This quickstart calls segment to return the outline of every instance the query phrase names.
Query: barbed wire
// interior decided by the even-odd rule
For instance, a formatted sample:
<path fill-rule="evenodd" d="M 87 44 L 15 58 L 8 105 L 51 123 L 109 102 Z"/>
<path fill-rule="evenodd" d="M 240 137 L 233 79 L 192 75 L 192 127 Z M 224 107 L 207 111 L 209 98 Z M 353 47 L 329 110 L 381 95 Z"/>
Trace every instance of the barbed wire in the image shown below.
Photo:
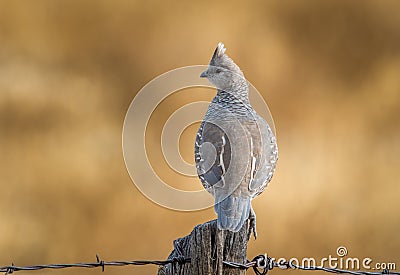
<path fill-rule="evenodd" d="M 96 268 L 101 267 L 104 273 L 105 266 L 117 266 L 140 265 L 165 265 L 175 263 L 184 264 L 190 262 L 190 258 L 185 258 L 179 257 L 168 260 L 163 260 L 159 261 L 157 260 L 153 261 L 149 260 L 123 261 L 105 261 L 101 260 L 97 254 L 96 256 L 96 262 L 81 263 L 65 264 L 53 264 L 43 265 L 21 266 L 15 266 L 12 262 L 12 265 L 0 267 L 0 273 L 10 274 L 16 271 L 29 271 L 47 269 L 54 269 L 77 268 Z"/>
<path fill-rule="evenodd" d="M 364 275 L 400 275 L 400 272 L 394 272 L 387 269 L 380 272 L 358 271 L 330 268 L 319 266 L 312 266 L 308 267 L 304 266 L 296 265 L 289 261 L 285 261 L 277 262 L 266 255 L 257 255 L 252 261 L 248 261 L 244 264 L 234 262 L 224 261 L 223 264 L 232 268 L 247 269 L 252 268 L 256 275 L 265 275 L 270 270 L 275 268 L 284 269 L 296 269 L 306 271 L 321 271 L 330 273 L 341 274 Z M 180 256 L 167 260 L 147 260 L 125 261 L 102 261 L 98 255 L 96 255 L 96 262 L 65 264 L 31 265 L 33 266 L 15 266 L 13 262 L 10 266 L 4 266 L 0 267 L 0 273 L 4 273 L 7 275 L 17 271 L 30 271 L 48 269 L 82 268 L 101 268 L 104 273 L 106 266 L 153 265 L 163 266 L 170 264 L 174 265 L 175 264 L 183 265 L 191 262 L 191 259 L 186 257 Z"/>

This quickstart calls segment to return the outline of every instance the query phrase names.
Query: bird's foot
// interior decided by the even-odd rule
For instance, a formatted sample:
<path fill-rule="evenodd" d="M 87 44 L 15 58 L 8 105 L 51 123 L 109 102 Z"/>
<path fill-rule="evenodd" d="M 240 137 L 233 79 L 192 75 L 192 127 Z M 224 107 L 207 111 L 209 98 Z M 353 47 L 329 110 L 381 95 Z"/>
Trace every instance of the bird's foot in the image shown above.
<path fill-rule="evenodd" d="M 249 223 L 248 236 L 247 236 L 249 241 L 250 239 L 252 234 L 253 234 L 255 239 L 257 239 L 256 221 L 256 215 L 253 209 L 251 208 L 249 216 Z"/>

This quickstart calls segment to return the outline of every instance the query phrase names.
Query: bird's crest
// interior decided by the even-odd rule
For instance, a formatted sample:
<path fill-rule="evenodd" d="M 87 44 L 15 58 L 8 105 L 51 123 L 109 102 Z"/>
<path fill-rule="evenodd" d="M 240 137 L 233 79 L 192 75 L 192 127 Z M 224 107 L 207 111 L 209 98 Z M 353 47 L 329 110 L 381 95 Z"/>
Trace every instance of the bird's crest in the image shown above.
<path fill-rule="evenodd" d="M 209 64 L 214 66 L 220 63 L 225 58 L 223 58 L 225 54 L 226 49 L 223 43 L 221 42 L 219 42 L 216 49 L 215 50 L 210 62 L 211 63 Z"/>
<path fill-rule="evenodd" d="M 222 42 L 219 42 L 215 50 L 210 62 L 210 66 L 221 67 L 225 68 L 240 75 L 242 75 L 242 73 L 239 67 L 235 64 L 231 58 L 230 59 L 226 53 L 225 55 L 226 49 Z"/>
<path fill-rule="evenodd" d="M 223 43 L 221 42 L 219 42 L 216 49 L 215 49 L 212 59 L 218 58 L 223 56 L 226 50 L 226 49 Z"/>

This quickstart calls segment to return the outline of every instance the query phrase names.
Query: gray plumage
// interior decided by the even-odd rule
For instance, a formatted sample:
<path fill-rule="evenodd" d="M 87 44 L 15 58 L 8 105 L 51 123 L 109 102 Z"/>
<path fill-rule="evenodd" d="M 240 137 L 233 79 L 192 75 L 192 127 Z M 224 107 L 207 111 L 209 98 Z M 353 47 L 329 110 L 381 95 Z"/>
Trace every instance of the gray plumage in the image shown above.
<path fill-rule="evenodd" d="M 275 137 L 270 127 L 264 119 L 256 113 L 250 104 L 248 96 L 248 85 L 241 70 L 225 53 L 224 45 L 219 43 L 213 55 L 207 70 L 200 75 L 206 77 L 217 89 L 217 94 L 212 101 L 197 134 L 195 144 L 195 159 L 198 175 L 203 185 L 215 198 L 215 210 L 218 216 L 218 228 L 238 232 L 249 217 L 254 219 L 254 226 L 253 231 L 255 235 L 255 215 L 251 205 L 251 200 L 263 192 L 273 175 L 278 157 L 278 151 Z"/>

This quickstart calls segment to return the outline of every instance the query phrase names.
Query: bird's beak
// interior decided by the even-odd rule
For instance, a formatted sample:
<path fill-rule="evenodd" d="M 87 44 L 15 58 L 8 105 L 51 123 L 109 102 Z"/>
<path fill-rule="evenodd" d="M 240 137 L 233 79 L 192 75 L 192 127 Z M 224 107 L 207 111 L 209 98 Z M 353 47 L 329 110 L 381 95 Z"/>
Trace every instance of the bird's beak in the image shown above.
<path fill-rule="evenodd" d="M 202 78 L 206 78 L 208 75 L 208 71 L 206 70 L 207 71 L 202 72 L 200 76 Z"/>

